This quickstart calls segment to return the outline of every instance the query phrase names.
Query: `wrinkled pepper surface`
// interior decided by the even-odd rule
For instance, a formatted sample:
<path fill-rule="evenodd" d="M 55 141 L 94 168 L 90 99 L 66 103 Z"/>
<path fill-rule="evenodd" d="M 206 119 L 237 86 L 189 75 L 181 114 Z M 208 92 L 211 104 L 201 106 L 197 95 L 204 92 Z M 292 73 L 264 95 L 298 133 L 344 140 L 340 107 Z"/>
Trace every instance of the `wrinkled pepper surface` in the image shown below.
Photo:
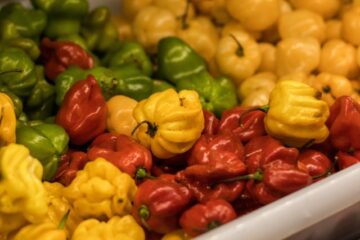
<path fill-rule="evenodd" d="M 204 119 L 204 127 L 203 134 L 206 134 L 213 135 L 217 133 L 219 128 L 219 120 L 213 113 L 208 111 L 205 109 L 203 109 Z"/>
<path fill-rule="evenodd" d="M 310 149 L 305 149 L 307 150 L 302 151 L 299 156 L 297 160 L 297 166 L 298 168 L 308 172 L 311 177 L 315 178 L 314 181 L 326 177 L 332 173 L 333 169 L 332 163 L 328 157 L 324 154 L 322 152 Z"/>
<path fill-rule="evenodd" d="M 40 240 L 66 240 L 67 236 L 66 232 L 62 229 L 58 229 L 57 225 L 51 222 L 45 222 L 41 223 L 28 225 L 24 227 L 14 236 L 13 240 L 31 240 L 35 239 Z"/>
<path fill-rule="evenodd" d="M 11 99 L 7 94 L 0 92 L 0 146 L 4 146 L 11 143 L 15 143 L 16 139 L 16 117 L 15 112 L 14 105 Z"/>
<path fill-rule="evenodd" d="M 347 168 L 351 166 L 360 162 L 360 151 L 355 151 L 350 153 L 341 151 L 339 151 L 336 155 L 335 157 L 337 161 L 337 164 L 340 170 Z"/>

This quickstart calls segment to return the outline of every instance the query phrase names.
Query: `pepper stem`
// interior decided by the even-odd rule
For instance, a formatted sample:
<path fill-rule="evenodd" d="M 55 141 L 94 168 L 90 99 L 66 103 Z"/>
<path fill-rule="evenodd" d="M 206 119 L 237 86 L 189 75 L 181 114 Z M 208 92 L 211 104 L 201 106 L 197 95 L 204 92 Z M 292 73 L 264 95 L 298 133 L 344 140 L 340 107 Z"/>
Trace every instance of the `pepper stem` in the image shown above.
<path fill-rule="evenodd" d="M 148 129 L 146 133 L 150 135 L 150 137 L 154 138 L 153 137 L 155 136 L 158 129 L 157 125 L 154 123 L 152 123 L 146 120 L 143 121 L 137 124 L 137 126 L 132 130 L 131 135 L 133 135 L 138 128 L 143 124 L 147 124 L 148 128 Z"/>
<path fill-rule="evenodd" d="M 232 34 L 230 34 L 230 35 L 236 43 L 238 46 L 237 50 L 236 51 L 236 55 L 239 57 L 244 57 L 245 53 L 244 54 L 244 49 L 243 47 L 237 38 Z"/>
<path fill-rule="evenodd" d="M 221 224 L 219 221 L 215 220 L 212 221 L 208 224 L 207 229 L 210 230 L 214 229 L 220 226 Z"/>
<path fill-rule="evenodd" d="M 141 167 L 137 169 L 135 173 L 135 179 L 138 180 L 145 179 L 143 178 L 155 179 L 155 177 L 149 174 L 145 168 L 143 167 Z"/>
<path fill-rule="evenodd" d="M 13 70 L 8 70 L 1 72 L 0 71 L 0 75 L 11 73 L 22 73 L 22 70 L 20 69 L 11 69 Z"/>
<path fill-rule="evenodd" d="M 59 223 L 58 228 L 58 229 L 62 230 L 64 229 L 70 213 L 70 209 L 69 209 L 62 218 Z"/>
<path fill-rule="evenodd" d="M 217 184 L 220 183 L 229 183 L 237 181 L 245 180 L 249 180 L 262 181 L 263 179 L 263 174 L 260 169 L 255 172 L 256 173 L 245 175 L 244 175 L 236 177 L 225 179 L 217 182 Z"/>
<path fill-rule="evenodd" d="M 190 2 L 186 1 L 186 5 L 185 12 L 181 17 L 181 19 L 182 29 L 186 29 L 189 28 L 189 25 L 187 21 L 189 9 L 189 3 Z"/>
<path fill-rule="evenodd" d="M 150 212 L 147 206 L 145 205 L 141 205 L 139 209 L 138 208 L 138 213 L 140 217 L 141 222 L 144 227 L 150 231 L 151 230 L 149 226 L 146 221 L 146 220 L 150 218 Z"/>

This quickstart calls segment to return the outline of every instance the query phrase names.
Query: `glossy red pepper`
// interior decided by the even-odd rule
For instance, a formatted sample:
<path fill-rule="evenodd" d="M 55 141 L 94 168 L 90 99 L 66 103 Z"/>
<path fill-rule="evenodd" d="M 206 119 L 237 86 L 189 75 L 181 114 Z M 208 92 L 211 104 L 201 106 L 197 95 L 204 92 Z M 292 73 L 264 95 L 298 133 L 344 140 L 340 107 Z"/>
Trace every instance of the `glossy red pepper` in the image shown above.
<path fill-rule="evenodd" d="M 77 145 L 83 145 L 105 131 L 106 126 L 107 112 L 106 102 L 103 96 L 99 85 L 93 76 L 89 75 L 86 80 L 82 80 L 75 83 L 66 94 L 55 119 L 56 123 L 63 127 L 69 135 L 71 143 Z"/>
<path fill-rule="evenodd" d="M 235 201 L 231 203 L 234 208 L 236 212 L 238 217 L 241 216 L 242 216 L 255 210 L 262 206 L 259 202 L 255 200 L 247 190 L 245 190 Z"/>
<path fill-rule="evenodd" d="M 75 65 L 83 69 L 88 69 L 94 67 L 94 61 L 91 55 L 88 53 L 80 46 L 75 43 L 67 41 L 52 41 L 48 38 L 44 38 L 40 43 L 41 57 L 44 63 L 45 67 L 45 73 L 47 77 L 51 80 L 55 80 L 56 77 L 70 66 Z"/>
<path fill-rule="evenodd" d="M 218 132 L 219 124 L 219 120 L 213 113 L 208 111 L 204 109 L 203 108 L 204 120 L 204 127 L 203 134 L 208 134 L 212 135 L 217 133 Z"/>
<path fill-rule="evenodd" d="M 236 218 L 236 214 L 234 209 L 229 203 L 224 200 L 220 199 L 214 199 L 216 200 L 211 200 L 203 204 L 197 204 L 193 206 L 184 212 L 180 218 L 180 224 L 182 228 L 186 233 L 192 237 L 194 237 L 211 230 L 219 226 L 229 222 Z"/>
<path fill-rule="evenodd" d="M 264 125 L 264 121 L 265 113 L 259 110 L 254 110 L 244 107 L 238 106 L 231 109 L 224 111 L 221 118 L 219 126 L 219 132 L 231 132 L 238 136 L 243 143 L 247 142 L 254 137 L 259 136 L 265 135 L 266 133 Z"/>
<path fill-rule="evenodd" d="M 151 152 L 147 148 L 142 145 L 138 143 L 132 138 L 128 136 L 120 134 L 108 133 L 103 133 L 95 138 L 91 144 L 87 153 L 90 160 L 94 160 L 99 157 L 101 157 L 111 162 L 116 166 L 122 171 L 128 174 L 137 180 L 145 178 L 149 176 L 152 166 L 152 159 Z"/>
<path fill-rule="evenodd" d="M 76 176 L 76 174 L 78 171 L 83 169 L 85 165 L 88 161 L 88 158 L 86 153 L 78 151 L 73 151 L 69 150 L 66 154 L 62 155 L 60 159 L 60 165 L 58 169 L 55 177 L 54 180 L 63 184 L 64 186 L 68 186 Z"/>
<path fill-rule="evenodd" d="M 333 170 L 332 162 L 330 160 L 326 155 L 321 152 L 315 150 L 309 149 L 305 149 L 307 150 L 302 151 L 299 156 L 297 162 L 297 166 L 298 168 L 308 172 L 311 177 L 315 178 L 314 181 L 319 180 L 329 175 L 330 175 Z"/>
<path fill-rule="evenodd" d="M 157 233 L 164 234 L 178 229 L 178 216 L 186 209 L 192 198 L 189 190 L 184 186 L 175 182 L 174 176 L 165 174 L 156 179 L 149 179 L 140 184 L 136 193 L 132 214 L 138 222 L 140 224 L 147 229 Z"/>
<path fill-rule="evenodd" d="M 349 167 L 360 162 L 360 149 L 359 151 L 355 151 L 351 153 L 340 151 L 336 154 L 336 158 L 339 169 L 341 170 Z"/>
<path fill-rule="evenodd" d="M 222 133 L 224 134 L 212 135 L 205 134 L 201 136 L 195 144 L 189 153 L 188 164 L 189 165 L 184 171 L 185 176 L 196 179 L 200 181 L 210 183 L 214 181 L 226 178 L 233 177 L 244 174 L 246 171 L 246 167 L 244 161 L 244 149 L 239 139 L 234 135 L 230 133 Z"/>
<path fill-rule="evenodd" d="M 335 103 L 331 106 L 330 111 L 330 115 L 326 123 L 330 131 L 330 139 L 333 146 L 337 149 L 346 152 L 356 150 L 360 150 L 360 104 L 353 99 L 349 96 L 343 96 L 336 99 Z"/>

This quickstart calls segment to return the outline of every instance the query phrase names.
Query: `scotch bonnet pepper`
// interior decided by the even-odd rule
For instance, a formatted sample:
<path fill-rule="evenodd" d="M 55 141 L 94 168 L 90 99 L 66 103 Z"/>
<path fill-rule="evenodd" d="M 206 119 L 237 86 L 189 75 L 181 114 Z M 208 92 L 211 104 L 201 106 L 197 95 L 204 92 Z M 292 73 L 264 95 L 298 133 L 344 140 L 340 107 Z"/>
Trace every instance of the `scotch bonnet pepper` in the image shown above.
<path fill-rule="evenodd" d="M 0 146 L 2 146 L 6 145 L 10 143 L 15 143 L 16 139 L 16 117 L 13 103 L 10 97 L 4 93 L 0 92 Z"/>
<path fill-rule="evenodd" d="M 65 231 L 63 229 L 59 229 L 57 225 L 51 222 L 42 222 L 44 223 L 32 224 L 28 225 L 24 227 L 14 236 L 13 240 L 30 240 L 34 239 L 43 240 L 50 240 L 48 239 L 57 240 L 65 240 L 67 239 L 67 235 Z"/>
<path fill-rule="evenodd" d="M 322 152 L 310 149 L 305 149 L 307 150 L 302 151 L 299 156 L 297 160 L 297 166 L 298 168 L 308 172 L 311 177 L 313 177 L 314 181 L 319 180 L 325 177 L 326 177 L 332 173 L 333 169 L 332 163 L 328 157 L 324 154 Z"/>
<path fill-rule="evenodd" d="M 63 127 L 69 135 L 71 143 L 78 145 L 85 144 L 100 134 L 105 131 L 107 112 L 106 103 L 101 91 L 100 87 L 96 80 L 90 74 L 86 80 L 82 80 L 74 84 L 66 95 L 64 101 L 57 114 L 55 119 L 56 123 Z"/>
<path fill-rule="evenodd" d="M 133 114 L 138 124 L 137 129 L 134 129 L 139 142 L 150 149 L 155 156 L 161 159 L 169 158 L 189 150 L 200 136 L 204 126 L 204 118 L 198 94 L 194 91 L 183 90 L 178 93 L 174 89 L 169 89 L 159 93 L 155 93 L 148 98 L 138 103 L 134 110 Z"/>

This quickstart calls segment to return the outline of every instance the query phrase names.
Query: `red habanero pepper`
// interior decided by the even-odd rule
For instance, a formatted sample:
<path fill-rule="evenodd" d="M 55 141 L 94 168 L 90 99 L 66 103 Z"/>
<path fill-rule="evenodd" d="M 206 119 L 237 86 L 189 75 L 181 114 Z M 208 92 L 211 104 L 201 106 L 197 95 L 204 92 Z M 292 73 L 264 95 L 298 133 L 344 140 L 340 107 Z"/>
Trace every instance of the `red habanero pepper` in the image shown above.
<path fill-rule="evenodd" d="M 186 233 L 192 237 L 195 237 L 199 235 L 231 221 L 237 217 L 235 211 L 231 205 L 224 200 L 220 199 L 214 199 L 216 200 L 211 200 L 203 204 L 197 204 L 188 209 L 184 212 L 180 218 L 180 224 L 183 229 Z"/>
<path fill-rule="evenodd" d="M 231 109 L 224 111 L 221 118 L 219 126 L 219 132 L 231 132 L 238 136 L 243 143 L 247 142 L 254 137 L 259 136 L 265 135 L 266 133 L 264 125 L 264 119 L 265 115 L 264 111 L 238 106 Z"/>
<path fill-rule="evenodd" d="M 219 124 L 219 120 L 213 113 L 208 111 L 204 109 L 203 108 L 204 120 L 204 127 L 203 134 L 208 134 L 213 135 L 217 133 L 218 132 Z"/>
<path fill-rule="evenodd" d="M 189 190 L 184 186 L 175 182 L 173 175 L 165 174 L 156 179 L 148 179 L 139 185 L 135 196 L 134 205 L 132 210 L 132 214 L 139 224 L 151 231 L 162 234 L 165 234 L 178 229 L 178 217 L 186 208 L 192 199 L 192 196 Z"/>
<path fill-rule="evenodd" d="M 217 180 L 238 176 L 246 172 L 246 167 L 244 161 L 244 149 L 239 139 L 234 135 L 230 133 L 222 133 L 224 134 L 210 135 L 206 134 L 201 136 L 191 150 L 189 154 L 188 163 L 189 166 L 184 170 L 184 174 L 188 177 L 196 179 L 203 182 L 210 182 Z"/>
<path fill-rule="evenodd" d="M 297 162 L 297 166 L 298 168 L 308 172 L 310 176 L 314 178 L 315 177 L 314 181 L 319 180 L 325 177 L 330 174 L 333 170 L 332 162 L 330 160 L 326 155 L 318 151 L 310 149 L 305 149 L 307 150 L 302 151 L 299 156 Z"/>
<path fill-rule="evenodd" d="M 90 160 L 94 160 L 99 157 L 101 157 L 111 162 L 116 166 L 122 171 L 128 174 L 137 180 L 145 178 L 150 175 L 152 164 L 152 159 L 151 152 L 147 148 L 142 145 L 138 143 L 132 138 L 128 136 L 121 134 L 107 133 L 103 133 L 95 138 L 91 144 L 87 153 Z"/>
<path fill-rule="evenodd" d="M 69 135 L 71 144 L 81 145 L 86 143 L 105 131 L 106 126 L 107 112 L 106 102 L 103 96 L 99 85 L 93 76 L 89 75 L 86 80 L 79 81 L 74 84 L 65 95 L 64 100 L 55 118 L 55 122 L 64 128 Z"/>
<path fill-rule="evenodd" d="M 340 170 L 347 168 L 355 164 L 360 162 L 360 149 L 359 151 L 355 151 L 350 153 L 346 152 L 340 151 L 336 154 L 335 158 L 337 161 L 338 166 Z"/>
<path fill-rule="evenodd" d="M 356 150 L 360 150 L 360 104 L 355 101 L 354 99 L 349 96 L 343 96 L 336 99 L 335 103 L 330 107 L 330 115 L 326 123 L 329 129 L 330 133 L 329 137 L 333 146 L 337 149 L 346 152 Z"/>
<path fill-rule="evenodd" d="M 88 53 L 80 46 L 75 43 L 67 41 L 52 41 L 48 38 L 44 38 L 40 44 L 41 56 L 43 60 L 45 67 L 45 73 L 47 77 L 51 80 L 55 80 L 55 78 L 67 68 L 71 65 L 75 65 L 83 69 L 88 69 L 94 67 L 94 61 L 91 55 Z"/>
<path fill-rule="evenodd" d="M 241 216 L 242 216 L 255 210 L 261 207 L 262 205 L 257 201 L 253 198 L 247 190 L 245 190 L 235 201 L 231 203 L 234 208 L 236 212 L 238 217 Z"/>
<path fill-rule="evenodd" d="M 76 173 L 80 170 L 82 170 L 87 162 L 88 162 L 88 158 L 86 153 L 78 151 L 73 151 L 69 150 L 68 152 L 61 156 L 60 161 L 60 165 L 58 169 L 55 177 L 54 180 L 63 184 L 64 186 L 68 186 L 76 176 Z"/>

